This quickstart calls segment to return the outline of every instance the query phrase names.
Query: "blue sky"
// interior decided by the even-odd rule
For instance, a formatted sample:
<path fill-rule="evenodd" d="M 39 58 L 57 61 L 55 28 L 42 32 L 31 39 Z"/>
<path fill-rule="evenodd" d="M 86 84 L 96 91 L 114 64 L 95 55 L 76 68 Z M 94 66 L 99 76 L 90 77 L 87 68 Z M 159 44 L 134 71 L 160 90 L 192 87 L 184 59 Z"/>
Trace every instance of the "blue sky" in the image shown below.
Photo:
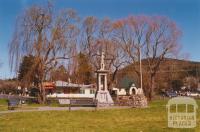
<path fill-rule="evenodd" d="M 76 10 L 81 17 L 92 15 L 100 18 L 107 17 L 114 19 L 122 18 L 131 15 L 158 15 L 167 16 L 176 22 L 179 27 L 182 30 L 183 34 L 180 42 L 182 46 L 182 51 L 190 54 L 190 60 L 200 61 L 200 0 L 52 0 L 57 11 L 64 8 L 72 8 Z M 0 60 L 3 64 L 0 68 L 0 78 L 5 78 L 12 77 L 13 73 L 10 70 L 9 65 L 8 48 L 8 44 L 11 40 L 14 29 L 16 17 L 26 8 L 34 4 L 41 4 L 39 5 L 45 4 L 48 0 L 0 0 Z"/>

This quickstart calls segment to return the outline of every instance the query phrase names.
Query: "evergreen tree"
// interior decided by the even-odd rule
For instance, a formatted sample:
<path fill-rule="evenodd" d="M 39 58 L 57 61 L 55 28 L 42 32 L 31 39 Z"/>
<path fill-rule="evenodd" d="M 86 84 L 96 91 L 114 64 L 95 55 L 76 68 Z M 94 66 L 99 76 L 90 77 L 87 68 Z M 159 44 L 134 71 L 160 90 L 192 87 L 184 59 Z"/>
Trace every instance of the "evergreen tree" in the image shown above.
<path fill-rule="evenodd" d="M 89 58 L 84 54 L 83 53 L 79 53 L 78 57 L 77 61 L 78 59 L 78 64 L 77 73 L 78 83 L 91 84 L 93 80 L 92 71 L 92 67 L 89 62 Z"/>
<path fill-rule="evenodd" d="M 18 79 L 21 83 L 22 86 L 27 87 L 34 83 L 34 85 L 36 85 L 37 87 L 38 81 L 37 76 L 37 72 L 34 68 L 33 70 L 35 57 L 31 55 L 27 56 L 24 56 L 22 62 L 19 67 L 18 78 Z"/>
<path fill-rule="evenodd" d="M 68 73 L 66 69 L 62 64 L 61 66 L 60 66 L 55 70 L 51 72 L 51 80 L 54 81 L 62 80 L 63 81 L 67 81 L 69 77 Z"/>

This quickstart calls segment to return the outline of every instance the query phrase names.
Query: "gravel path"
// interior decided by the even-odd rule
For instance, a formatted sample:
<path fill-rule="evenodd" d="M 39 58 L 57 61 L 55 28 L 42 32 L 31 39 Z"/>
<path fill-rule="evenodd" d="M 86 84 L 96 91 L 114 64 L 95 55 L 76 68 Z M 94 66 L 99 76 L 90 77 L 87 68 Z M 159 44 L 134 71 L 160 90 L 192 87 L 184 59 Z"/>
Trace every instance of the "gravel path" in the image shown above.
<path fill-rule="evenodd" d="M 0 111 L 0 114 L 12 113 L 21 112 L 28 112 L 43 111 L 69 111 L 69 107 L 51 107 L 46 106 L 42 107 L 39 107 L 34 109 L 26 110 L 19 110 L 21 109 L 14 110 Z M 97 110 L 108 109 L 125 109 L 130 108 L 132 107 L 124 106 L 113 106 L 111 107 L 101 107 L 97 108 Z M 72 112 L 73 111 L 78 110 L 82 110 L 91 111 L 95 110 L 95 107 L 71 107 Z"/>

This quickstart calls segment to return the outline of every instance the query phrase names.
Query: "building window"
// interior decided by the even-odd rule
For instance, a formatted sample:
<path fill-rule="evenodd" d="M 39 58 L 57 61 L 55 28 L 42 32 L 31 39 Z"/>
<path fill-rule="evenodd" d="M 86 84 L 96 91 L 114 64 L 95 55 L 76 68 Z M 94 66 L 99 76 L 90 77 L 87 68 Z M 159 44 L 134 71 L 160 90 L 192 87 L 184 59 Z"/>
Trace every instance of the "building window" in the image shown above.
<path fill-rule="evenodd" d="M 95 90 L 90 90 L 90 94 L 95 94 Z"/>
<path fill-rule="evenodd" d="M 84 89 L 80 89 L 80 94 L 85 94 L 85 90 Z"/>

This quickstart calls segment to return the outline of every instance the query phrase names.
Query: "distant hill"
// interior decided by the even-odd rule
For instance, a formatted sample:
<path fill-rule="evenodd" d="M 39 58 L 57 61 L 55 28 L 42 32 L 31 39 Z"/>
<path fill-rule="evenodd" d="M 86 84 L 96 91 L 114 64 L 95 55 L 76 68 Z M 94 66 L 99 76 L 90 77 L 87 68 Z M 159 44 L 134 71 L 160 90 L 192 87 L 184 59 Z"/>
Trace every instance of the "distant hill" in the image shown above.
<path fill-rule="evenodd" d="M 193 77 L 198 79 L 199 81 L 200 75 L 200 62 L 191 61 L 175 59 L 168 58 L 164 58 L 166 59 L 161 63 L 158 73 L 157 71 L 156 82 L 157 89 L 166 89 L 174 87 L 178 87 L 180 88 L 183 84 L 184 86 L 184 79 L 187 77 Z M 128 88 L 132 83 L 136 83 L 134 84 L 139 88 L 140 80 L 137 73 L 133 71 L 135 70 L 133 68 L 135 65 L 136 70 L 139 71 L 139 63 L 135 63 L 127 66 L 118 71 L 116 82 L 117 87 L 123 87 Z M 148 64 L 147 59 L 142 60 L 143 77 L 144 87 L 148 87 Z"/>

